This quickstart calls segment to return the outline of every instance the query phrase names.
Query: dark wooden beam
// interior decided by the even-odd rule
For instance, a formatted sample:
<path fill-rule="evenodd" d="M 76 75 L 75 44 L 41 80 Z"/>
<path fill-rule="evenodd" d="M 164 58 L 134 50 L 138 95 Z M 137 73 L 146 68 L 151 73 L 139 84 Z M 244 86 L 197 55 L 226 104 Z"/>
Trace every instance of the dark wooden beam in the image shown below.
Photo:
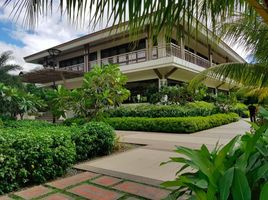
<path fill-rule="evenodd" d="M 169 71 L 165 76 L 166 79 L 170 76 L 176 71 L 179 69 L 176 67 L 175 67 Z"/>
<path fill-rule="evenodd" d="M 160 73 L 158 69 L 153 69 L 155 73 L 158 77 L 160 79 L 164 78 L 163 77 L 161 73 Z"/>
<path fill-rule="evenodd" d="M 224 82 L 223 82 L 217 86 L 216 85 L 216 89 L 217 89 L 226 83 Z"/>

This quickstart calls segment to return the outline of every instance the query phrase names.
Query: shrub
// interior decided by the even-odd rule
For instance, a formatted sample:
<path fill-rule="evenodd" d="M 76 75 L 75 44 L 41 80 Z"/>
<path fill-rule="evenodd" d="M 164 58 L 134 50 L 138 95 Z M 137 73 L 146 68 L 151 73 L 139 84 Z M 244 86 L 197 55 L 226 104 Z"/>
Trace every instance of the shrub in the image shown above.
<path fill-rule="evenodd" d="M 233 106 L 232 106 L 230 110 L 231 110 L 231 112 L 237 113 L 240 117 L 244 118 L 248 118 L 249 116 L 249 111 L 247 105 L 246 105 L 242 103 L 237 103 Z"/>
<path fill-rule="evenodd" d="M 197 102 L 195 103 L 189 103 L 185 105 L 187 106 L 173 105 L 156 105 L 126 106 L 122 106 L 118 108 L 112 109 L 109 110 L 107 114 L 111 117 L 147 117 L 151 118 L 168 117 L 178 117 L 199 116 L 206 116 L 218 113 L 216 108 L 213 104 L 204 102 Z"/>
<path fill-rule="evenodd" d="M 256 126 L 252 126 L 252 133 L 246 133 L 242 136 L 237 136 L 234 138 L 227 144 L 221 147 L 216 146 L 211 152 L 204 144 L 200 149 L 192 149 L 184 147 L 179 147 L 174 151 L 181 155 L 178 157 L 173 157 L 165 163 L 173 162 L 182 166 L 176 174 L 177 176 L 175 180 L 165 182 L 163 185 L 167 187 L 176 188 L 167 199 L 196 199 L 220 199 L 225 200 L 248 199 L 246 200 L 255 199 L 266 200 L 268 192 L 268 162 L 267 158 L 268 152 L 267 148 L 268 146 L 267 133 L 268 129 L 266 124 L 260 127 Z M 261 108 L 260 113 L 264 119 L 268 119 L 268 111 Z"/>
<path fill-rule="evenodd" d="M 61 127 L 45 127 L 36 129 L 35 127 L 25 126 L 26 127 L 14 128 L 7 127 L 7 128 L 0 129 L 0 174 L 1 179 L 0 190 L 0 194 L 12 191 L 21 187 L 26 186 L 29 184 L 38 184 L 62 175 L 65 173 L 67 168 L 74 162 L 76 153 L 75 152 L 75 146 L 71 139 L 71 134 L 65 129 Z M 20 122 L 24 124 L 29 122 Z"/>
<path fill-rule="evenodd" d="M 67 168 L 71 166 L 76 160 L 84 160 L 94 156 L 107 154 L 111 152 L 113 148 L 115 137 L 114 130 L 108 125 L 102 122 L 93 122 L 86 124 L 83 126 L 73 126 L 69 127 L 60 125 L 56 125 L 42 121 L 29 121 L 31 120 L 13 121 L 4 121 L 3 127 L 0 126 L 0 195 L 7 192 L 13 191 L 22 187 L 34 184 L 39 184 L 62 175 L 66 172 Z"/>
<path fill-rule="evenodd" d="M 112 118 L 106 119 L 106 122 L 116 129 L 121 130 L 144 131 L 163 132 L 186 133 L 190 133 L 218 126 L 232 122 L 237 121 L 239 118 L 237 114 L 233 113 L 227 114 L 216 114 L 209 116 L 204 117 L 200 116 L 196 117 L 191 117 L 157 118 L 132 117 Z"/>
<path fill-rule="evenodd" d="M 32 127 L 36 128 L 49 127 L 53 126 L 52 124 L 46 121 L 38 120 L 17 120 L 19 121 L 13 120 L 4 120 L 4 122 L 3 122 L 5 127 L 14 128 L 34 128 Z"/>
<path fill-rule="evenodd" d="M 64 120 L 63 124 L 66 126 L 79 125 L 83 125 L 88 122 L 90 121 L 86 118 L 76 117 L 72 118 L 69 118 Z"/>
<path fill-rule="evenodd" d="M 110 126 L 109 125 L 104 123 L 105 122 L 90 122 L 81 127 L 74 129 L 74 132 L 72 136 L 72 140 L 75 142 L 76 146 L 77 160 L 80 161 L 93 157 L 97 155 L 103 155 L 111 153 L 112 150 L 114 145 L 115 140 L 115 136 L 114 129 Z"/>

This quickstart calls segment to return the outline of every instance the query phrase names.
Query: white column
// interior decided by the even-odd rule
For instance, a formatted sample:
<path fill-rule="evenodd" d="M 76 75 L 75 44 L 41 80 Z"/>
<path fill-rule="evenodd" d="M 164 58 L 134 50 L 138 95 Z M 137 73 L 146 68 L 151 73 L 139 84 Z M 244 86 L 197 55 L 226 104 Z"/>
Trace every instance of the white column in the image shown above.
<path fill-rule="evenodd" d="M 167 85 L 167 79 L 163 78 L 162 79 L 158 79 L 159 81 L 159 89 L 163 88 L 162 87 Z"/>
<path fill-rule="evenodd" d="M 166 41 L 165 32 L 166 31 L 162 30 L 157 37 L 158 47 L 159 47 L 158 52 L 158 56 L 159 58 L 166 57 L 166 44 L 167 46 Z"/>
<path fill-rule="evenodd" d="M 185 60 L 185 46 L 184 39 L 182 36 L 180 39 L 180 44 L 181 58 Z"/>
<path fill-rule="evenodd" d="M 146 45 L 147 53 L 146 57 L 147 55 L 147 60 L 151 60 L 152 58 L 153 43 L 152 38 L 148 37 L 146 39 Z"/>
<path fill-rule="evenodd" d="M 101 50 L 97 50 L 97 63 L 100 67 L 101 63 Z"/>
<path fill-rule="evenodd" d="M 88 72 L 89 70 L 89 45 L 85 45 L 84 48 L 84 72 Z"/>

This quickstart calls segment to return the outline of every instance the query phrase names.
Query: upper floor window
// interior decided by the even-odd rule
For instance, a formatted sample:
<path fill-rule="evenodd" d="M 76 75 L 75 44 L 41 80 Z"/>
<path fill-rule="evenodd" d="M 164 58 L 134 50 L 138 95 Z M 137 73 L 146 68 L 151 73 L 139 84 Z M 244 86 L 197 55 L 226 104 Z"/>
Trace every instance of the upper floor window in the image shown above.
<path fill-rule="evenodd" d="M 146 48 L 146 43 L 144 38 L 136 43 L 128 43 L 124 44 L 109 48 L 105 49 L 101 51 L 101 58 L 105 58 L 110 57 L 117 55 L 126 53 L 137 50 L 144 49 Z"/>

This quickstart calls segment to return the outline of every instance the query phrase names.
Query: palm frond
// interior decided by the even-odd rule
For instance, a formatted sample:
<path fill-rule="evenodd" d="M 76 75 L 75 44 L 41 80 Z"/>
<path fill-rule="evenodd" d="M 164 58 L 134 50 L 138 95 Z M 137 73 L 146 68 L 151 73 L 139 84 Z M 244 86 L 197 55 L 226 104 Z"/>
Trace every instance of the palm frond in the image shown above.
<path fill-rule="evenodd" d="M 9 59 L 10 60 L 12 58 L 11 54 L 12 56 L 12 52 L 10 51 L 6 51 L 0 54 L 0 69 L 3 65 L 4 67 Z"/>
<path fill-rule="evenodd" d="M 80 0 L 57 0 L 59 1 L 43 0 L 36 1 L 28 0 L 4 0 L 4 6 L 12 4 L 13 8 L 12 15 L 15 19 L 19 17 L 23 17 L 24 21 L 27 26 L 31 26 L 36 25 L 40 16 L 46 16 L 52 13 L 54 8 L 59 9 L 62 14 L 66 14 L 70 22 L 76 23 L 76 24 L 82 21 L 89 21 L 91 25 L 95 26 L 99 23 L 105 20 L 115 23 L 121 23 L 129 20 L 129 26 L 131 33 L 135 33 L 144 28 L 145 25 L 150 24 L 149 28 L 153 35 L 157 35 L 165 26 L 165 32 L 172 32 L 175 26 L 180 35 L 185 28 L 189 34 L 194 26 L 196 29 L 201 21 L 207 28 L 211 27 L 214 31 L 219 20 L 225 19 L 237 11 L 244 12 L 250 12 L 255 14 L 251 17 L 254 18 L 256 12 L 265 10 L 265 7 L 259 4 L 257 0 L 188 0 L 184 0 L 180 1 L 176 0 L 160 0 L 156 1 L 146 0 L 102 0 L 98 1 Z M 255 3 L 258 3 L 258 10 L 253 13 Z M 184 36 L 188 34 L 183 32 Z"/>
<path fill-rule="evenodd" d="M 22 67 L 20 65 L 12 64 L 6 64 L 8 65 L 0 66 L 0 73 L 7 73 L 11 71 L 20 70 L 22 70 Z"/>
<path fill-rule="evenodd" d="M 268 87 L 268 69 L 267 65 L 263 64 L 259 64 L 239 63 L 230 63 L 226 64 L 221 64 L 210 68 L 204 71 L 199 74 L 191 81 L 189 86 L 190 88 L 194 88 L 201 82 L 207 79 L 214 79 L 231 84 L 236 85 L 241 85 L 245 87 L 250 87 L 259 88 Z"/>
<path fill-rule="evenodd" d="M 226 39 L 226 40 L 231 42 L 231 44 L 235 45 L 239 45 L 244 48 L 244 50 L 250 53 L 254 56 L 255 61 L 261 63 L 268 63 L 268 56 L 266 52 L 268 51 L 268 24 L 263 22 L 262 18 L 258 17 L 252 19 L 251 13 L 238 13 L 231 17 L 226 21 L 219 24 L 220 35 Z"/>

